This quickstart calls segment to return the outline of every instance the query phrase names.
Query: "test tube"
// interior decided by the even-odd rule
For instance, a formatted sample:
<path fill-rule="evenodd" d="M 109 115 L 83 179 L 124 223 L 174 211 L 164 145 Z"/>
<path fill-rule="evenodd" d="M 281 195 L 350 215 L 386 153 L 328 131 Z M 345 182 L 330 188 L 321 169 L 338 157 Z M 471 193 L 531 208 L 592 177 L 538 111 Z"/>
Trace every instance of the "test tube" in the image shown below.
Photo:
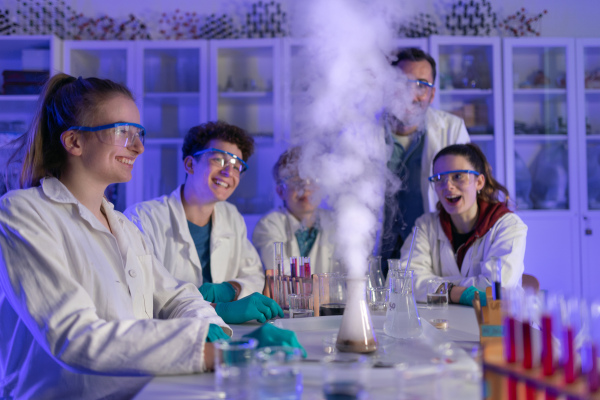
<path fill-rule="evenodd" d="M 285 304 L 285 297 L 283 285 L 284 270 L 283 263 L 283 242 L 274 242 L 274 261 L 273 265 L 274 271 L 274 288 L 273 290 L 274 300 L 283 308 Z"/>
<path fill-rule="evenodd" d="M 501 258 L 496 258 L 496 265 L 493 266 L 492 271 L 492 279 L 493 283 L 492 288 L 492 295 L 493 300 L 501 300 L 501 278 L 502 262 Z"/>
<path fill-rule="evenodd" d="M 578 298 L 570 298 L 562 305 L 561 310 L 563 326 L 563 335 L 562 339 L 563 343 L 563 349 L 565 352 L 564 367 L 563 365 L 565 383 L 569 384 L 574 382 L 578 376 L 575 367 L 575 355 L 574 334 L 578 329 L 580 325 L 580 304 Z"/>
<path fill-rule="evenodd" d="M 520 297 L 518 292 L 515 289 L 507 291 L 507 298 L 505 302 L 504 317 L 503 321 L 504 329 L 504 353 L 505 361 L 509 363 L 513 363 L 517 361 L 517 349 L 516 326 L 516 317 L 519 313 L 520 307 Z"/>
<path fill-rule="evenodd" d="M 542 347 L 541 359 L 544 376 L 551 376 L 555 373 L 554 354 L 552 343 L 552 338 L 554 321 L 559 317 L 559 305 L 557 296 L 543 292 L 540 293 L 542 307 L 541 314 L 541 325 Z"/>
<path fill-rule="evenodd" d="M 597 392 L 600 388 L 600 377 L 598 369 L 598 345 L 600 337 L 600 303 L 596 302 L 592 302 L 589 310 L 586 306 L 584 314 L 585 320 L 583 324 L 585 328 L 585 342 L 584 346 L 585 350 L 585 357 L 582 353 L 582 371 L 587 377 L 588 390 L 592 393 Z"/>

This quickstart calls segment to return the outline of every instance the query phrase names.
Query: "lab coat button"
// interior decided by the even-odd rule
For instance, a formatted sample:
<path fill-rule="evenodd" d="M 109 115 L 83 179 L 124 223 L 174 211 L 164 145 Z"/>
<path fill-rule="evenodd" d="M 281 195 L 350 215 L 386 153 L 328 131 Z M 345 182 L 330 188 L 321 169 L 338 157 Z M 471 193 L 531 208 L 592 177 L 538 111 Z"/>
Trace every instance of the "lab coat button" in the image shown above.
<path fill-rule="evenodd" d="M 137 275 L 136 271 L 132 270 L 129 270 L 129 275 L 133 278 L 135 278 Z"/>

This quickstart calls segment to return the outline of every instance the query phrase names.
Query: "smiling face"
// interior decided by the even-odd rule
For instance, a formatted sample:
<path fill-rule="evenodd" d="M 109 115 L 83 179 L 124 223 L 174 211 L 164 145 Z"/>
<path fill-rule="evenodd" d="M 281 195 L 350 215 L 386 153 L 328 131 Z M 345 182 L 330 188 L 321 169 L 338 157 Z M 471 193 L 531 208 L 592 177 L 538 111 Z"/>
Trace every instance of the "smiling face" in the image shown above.
<path fill-rule="evenodd" d="M 188 175 L 186 182 L 186 187 L 192 191 L 194 201 L 204 204 L 214 203 L 220 201 L 225 201 L 233 194 L 239 183 L 240 177 L 240 173 L 234 169 L 230 164 L 223 168 L 213 159 L 216 155 L 221 158 L 222 154 L 209 152 L 196 157 L 188 156 L 184 161 L 185 168 Z M 210 140 L 205 148 L 214 148 L 228 152 L 242 158 L 242 151 L 234 144 L 219 140 Z"/>
<path fill-rule="evenodd" d="M 123 147 L 106 143 L 100 140 L 101 135 L 113 135 L 113 130 L 91 132 L 79 131 L 78 135 L 82 136 L 81 162 L 86 172 L 93 180 L 106 185 L 114 183 L 127 182 L 132 179 L 132 170 L 136 158 L 143 153 L 144 147 L 140 140 L 136 138 L 128 147 Z M 97 115 L 93 122 L 93 126 L 101 126 L 119 122 L 140 123 L 140 115 L 138 109 L 133 100 L 123 95 L 116 95 L 103 102 L 100 106 Z"/>
<path fill-rule="evenodd" d="M 475 221 L 478 209 L 477 202 L 477 191 L 484 187 L 485 179 L 483 175 L 476 176 L 472 174 L 468 174 L 468 178 L 464 184 L 453 183 L 452 179 L 447 176 L 434 186 L 441 204 L 454 221 L 456 217 L 464 221 Z M 442 174 L 447 171 L 466 170 L 474 170 L 473 166 L 465 157 L 456 155 L 446 155 L 438 158 L 433 165 L 433 175 Z"/>

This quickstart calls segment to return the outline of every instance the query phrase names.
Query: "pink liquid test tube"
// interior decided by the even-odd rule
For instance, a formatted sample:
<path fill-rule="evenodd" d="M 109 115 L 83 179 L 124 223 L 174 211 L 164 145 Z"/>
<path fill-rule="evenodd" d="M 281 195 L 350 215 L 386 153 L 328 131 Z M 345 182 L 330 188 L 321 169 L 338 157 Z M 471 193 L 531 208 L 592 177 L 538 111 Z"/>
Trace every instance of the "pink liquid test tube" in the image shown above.
<path fill-rule="evenodd" d="M 553 350 L 552 345 L 552 319 L 550 315 L 544 314 L 541 319 L 542 325 L 542 360 L 543 372 L 544 376 L 550 376 L 554 374 Z"/>
<path fill-rule="evenodd" d="M 507 315 L 504 319 L 505 332 L 504 341 L 505 360 L 509 363 L 513 363 L 516 362 L 516 347 L 515 324 L 515 319 L 511 316 Z"/>
<path fill-rule="evenodd" d="M 509 376 L 508 378 L 507 376 L 508 390 L 508 400 L 518 400 L 518 395 L 517 391 L 518 381 L 513 377 Z"/>

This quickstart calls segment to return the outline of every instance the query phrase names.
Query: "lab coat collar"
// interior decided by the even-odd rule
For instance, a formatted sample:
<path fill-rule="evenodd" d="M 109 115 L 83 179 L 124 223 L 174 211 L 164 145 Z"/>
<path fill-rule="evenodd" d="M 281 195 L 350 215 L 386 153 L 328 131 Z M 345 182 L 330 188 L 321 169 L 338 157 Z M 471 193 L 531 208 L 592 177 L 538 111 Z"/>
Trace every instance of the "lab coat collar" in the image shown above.
<path fill-rule="evenodd" d="M 59 203 L 76 205 L 80 215 L 80 216 L 91 224 L 96 229 L 109 232 L 104 225 L 102 225 L 89 209 L 80 202 L 74 196 L 61 181 L 54 177 L 46 177 L 41 179 L 41 188 L 45 195 L 51 200 Z M 102 203 L 102 207 L 107 215 L 107 218 L 110 224 L 115 221 L 114 214 L 114 205 L 103 198 Z M 122 224 L 122 220 L 118 222 Z"/>

